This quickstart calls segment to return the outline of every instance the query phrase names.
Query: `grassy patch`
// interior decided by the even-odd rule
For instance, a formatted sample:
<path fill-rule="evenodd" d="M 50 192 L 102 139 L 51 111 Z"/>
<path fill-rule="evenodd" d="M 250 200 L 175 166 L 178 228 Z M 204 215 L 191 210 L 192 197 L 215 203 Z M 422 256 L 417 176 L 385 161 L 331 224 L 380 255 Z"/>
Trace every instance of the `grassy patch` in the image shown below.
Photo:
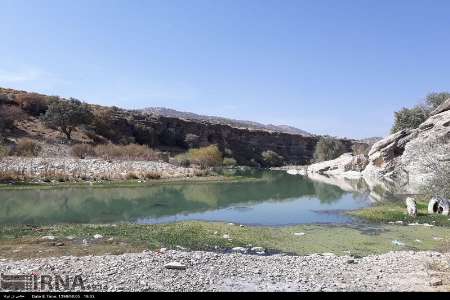
<path fill-rule="evenodd" d="M 435 215 L 437 214 L 429 215 L 427 211 L 428 203 L 425 199 L 417 199 L 417 217 L 411 217 L 407 215 L 406 206 L 403 202 L 392 202 L 380 203 L 374 206 L 354 211 L 347 212 L 349 215 L 357 217 L 376 223 L 383 223 L 401 221 L 408 223 L 426 223 L 441 226 L 450 227 L 449 216 Z"/>
<path fill-rule="evenodd" d="M 306 225 L 276 228 L 272 227 L 242 227 L 220 223 L 196 222 L 183 222 L 171 224 L 145 225 L 129 225 L 125 224 L 109 225 L 62 225 L 46 227 L 14 226 L 3 226 L 0 231 L 0 257 L 11 258 L 23 258 L 48 256 L 101 254 L 109 253 L 114 254 L 129 252 L 138 252 L 144 249 L 156 250 L 164 247 L 175 250 L 179 246 L 192 250 L 202 250 L 223 251 L 238 246 L 246 247 L 255 246 L 263 247 L 272 252 L 281 252 L 302 255 L 314 253 L 332 252 L 338 255 L 360 255 L 377 254 L 395 250 L 430 250 L 447 251 L 450 240 L 450 235 L 447 228 L 441 227 L 405 226 L 362 227 L 315 225 Z M 56 239 L 52 241 L 43 240 L 42 236 L 53 235 Z M 94 238 L 94 234 L 100 234 L 104 237 L 98 240 Z M 294 235 L 301 232 L 305 235 Z M 58 242 L 65 244 L 57 246 Z M 400 245 L 392 242 L 399 241 Z M 66 238 L 72 236 L 71 241 Z M 223 236 L 228 235 L 229 239 Z"/>

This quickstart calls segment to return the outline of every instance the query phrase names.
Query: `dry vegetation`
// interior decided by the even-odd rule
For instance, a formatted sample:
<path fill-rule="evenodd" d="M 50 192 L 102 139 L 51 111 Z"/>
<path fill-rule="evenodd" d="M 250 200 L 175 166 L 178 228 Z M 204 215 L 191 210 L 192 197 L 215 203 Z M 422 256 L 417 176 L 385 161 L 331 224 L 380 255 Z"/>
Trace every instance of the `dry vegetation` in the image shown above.
<path fill-rule="evenodd" d="M 130 160 L 153 161 L 157 161 L 161 159 L 161 153 L 158 151 L 152 149 L 145 145 L 131 144 L 125 145 L 121 145 L 109 144 L 93 146 L 89 144 L 77 144 L 71 147 L 71 152 L 74 157 L 83 159 L 88 157 L 92 157 L 101 158 L 107 160 Z"/>

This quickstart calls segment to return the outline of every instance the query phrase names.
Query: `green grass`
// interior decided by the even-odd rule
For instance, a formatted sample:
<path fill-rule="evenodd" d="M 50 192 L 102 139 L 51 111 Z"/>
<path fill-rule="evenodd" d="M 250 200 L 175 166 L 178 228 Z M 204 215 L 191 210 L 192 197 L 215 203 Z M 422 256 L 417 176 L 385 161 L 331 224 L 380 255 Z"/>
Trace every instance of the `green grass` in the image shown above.
<path fill-rule="evenodd" d="M 309 225 L 282 227 L 242 227 L 220 223 L 198 222 L 182 222 L 171 224 L 145 225 L 60 225 L 37 229 L 26 226 L 5 226 L 0 229 L 0 256 L 7 257 L 22 258 L 40 256 L 76 255 L 93 254 L 135 252 L 145 249 L 156 250 L 163 247 L 171 249 L 181 246 L 191 250 L 209 250 L 218 251 L 227 250 L 237 246 L 249 247 L 249 245 L 264 247 L 273 253 L 279 252 L 303 255 L 314 253 L 332 252 L 338 255 L 352 254 L 362 256 L 372 254 L 377 254 L 395 250 L 432 250 L 449 251 L 450 235 L 448 228 L 440 227 L 406 226 L 391 225 L 374 228 L 366 226 L 359 227 L 343 226 Z M 54 247 L 54 243 L 43 242 L 41 237 L 46 235 L 55 235 L 57 241 L 64 241 L 66 245 L 62 248 Z M 91 245 L 84 248 L 80 246 L 82 239 L 87 239 Z M 92 239 L 94 234 L 100 234 L 105 237 L 101 241 Z M 71 235 L 75 236 L 75 240 L 69 242 L 66 237 Z M 394 239 L 405 244 L 400 246 L 393 244 Z M 305 232 L 304 236 L 295 236 L 294 232 Z M 223 234 L 228 234 L 232 240 L 224 239 Z M 108 238 L 113 238 L 114 242 L 107 242 Z"/>
<path fill-rule="evenodd" d="M 450 222 L 449 220 L 450 216 L 444 216 L 435 214 L 429 215 L 427 211 L 428 203 L 425 199 L 418 198 L 417 201 L 417 217 L 410 217 L 406 212 L 406 205 L 401 202 L 392 202 L 380 203 L 374 206 L 354 211 L 347 212 L 349 215 L 367 220 L 374 223 L 385 223 L 398 221 L 402 221 L 406 223 L 426 223 L 438 226 L 450 227 Z"/>

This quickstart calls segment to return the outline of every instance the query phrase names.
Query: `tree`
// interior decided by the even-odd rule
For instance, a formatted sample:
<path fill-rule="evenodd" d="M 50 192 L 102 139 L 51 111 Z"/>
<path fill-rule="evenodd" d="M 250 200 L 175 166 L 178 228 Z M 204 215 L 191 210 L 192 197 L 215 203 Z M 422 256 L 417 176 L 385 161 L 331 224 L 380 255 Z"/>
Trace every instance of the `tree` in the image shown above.
<path fill-rule="evenodd" d="M 434 92 L 427 95 L 423 104 L 416 105 L 412 108 L 403 108 L 399 111 L 394 113 L 394 124 L 391 130 L 391 133 L 394 133 L 404 129 L 413 129 L 418 128 L 420 124 L 424 122 L 430 115 L 430 113 L 446 100 L 450 98 L 450 93 L 446 92 L 442 92 L 436 93 Z"/>
<path fill-rule="evenodd" d="M 391 133 L 395 133 L 401 130 L 406 129 L 412 129 L 416 128 L 428 118 L 429 112 L 427 108 L 422 105 L 418 105 L 410 109 L 404 108 L 399 111 L 394 113 L 395 119 L 394 124 L 391 130 Z"/>
<path fill-rule="evenodd" d="M 314 156 L 314 160 L 317 162 L 335 159 L 341 155 L 346 152 L 346 148 L 342 141 L 336 139 L 331 137 L 321 137 L 316 145 Z"/>
<path fill-rule="evenodd" d="M 200 165 L 201 168 L 203 168 L 221 165 L 223 161 L 223 156 L 217 145 L 212 145 L 196 149 L 190 149 L 187 154 L 191 162 Z"/>
<path fill-rule="evenodd" d="M 446 92 L 443 92 L 437 93 L 434 92 L 429 94 L 426 97 L 426 104 L 428 105 L 430 112 L 437 108 L 440 105 L 445 101 L 450 98 L 450 93 Z"/>
<path fill-rule="evenodd" d="M 49 104 L 48 109 L 42 117 L 43 122 L 50 128 L 56 129 L 65 134 L 68 140 L 71 140 L 71 134 L 74 129 L 78 126 L 84 124 L 88 124 L 93 120 L 93 116 L 87 104 L 73 98 L 67 100 L 52 100 Z"/>
<path fill-rule="evenodd" d="M 269 150 L 262 152 L 262 157 L 264 162 L 267 166 L 274 167 L 280 166 L 283 164 L 284 158 L 280 155 L 274 151 L 270 150 Z"/>

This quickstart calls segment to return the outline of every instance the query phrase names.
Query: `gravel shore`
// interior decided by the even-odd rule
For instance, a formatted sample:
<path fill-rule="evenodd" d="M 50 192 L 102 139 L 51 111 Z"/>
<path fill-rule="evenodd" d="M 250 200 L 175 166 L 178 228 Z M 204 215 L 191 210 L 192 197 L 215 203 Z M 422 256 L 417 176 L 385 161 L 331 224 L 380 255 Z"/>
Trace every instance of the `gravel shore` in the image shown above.
<path fill-rule="evenodd" d="M 0 160 L 0 172 L 6 173 L 11 172 L 18 174 L 22 174 L 28 178 L 42 179 L 48 177 L 67 177 L 71 179 L 98 180 L 106 179 L 107 180 L 121 180 L 128 179 L 130 174 L 145 178 L 147 174 L 156 174 L 162 178 L 175 178 L 195 176 L 196 170 L 192 168 L 179 167 L 165 162 L 157 161 L 125 161 L 117 160 L 109 161 L 101 159 L 93 159 L 55 158 L 36 158 L 14 157 L 7 157 Z"/>
<path fill-rule="evenodd" d="M 223 254 L 208 252 L 186 252 L 169 250 L 162 252 L 147 252 L 134 254 L 76 257 L 47 258 L 17 261 L 0 261 L 0 271 L 6 274 L 52 274 L 73 276 L 81 274 L 85 286 L 102 286 L 108 291 L 448 291 L 447 281 L 430 266 L 435 265 L 449 265 L 450 253 L 442 254 L 435 252 L 391 252 L 381 255 L 374 255 L 361 258 L 355 258 L 348 256 L 335 256 L 331 254 L 317 254 L 306 256 L 292 256 L 282 255 L 262 256 L 239 254 Z M 166 264 L 173 263 L 171 268 Z"/>

